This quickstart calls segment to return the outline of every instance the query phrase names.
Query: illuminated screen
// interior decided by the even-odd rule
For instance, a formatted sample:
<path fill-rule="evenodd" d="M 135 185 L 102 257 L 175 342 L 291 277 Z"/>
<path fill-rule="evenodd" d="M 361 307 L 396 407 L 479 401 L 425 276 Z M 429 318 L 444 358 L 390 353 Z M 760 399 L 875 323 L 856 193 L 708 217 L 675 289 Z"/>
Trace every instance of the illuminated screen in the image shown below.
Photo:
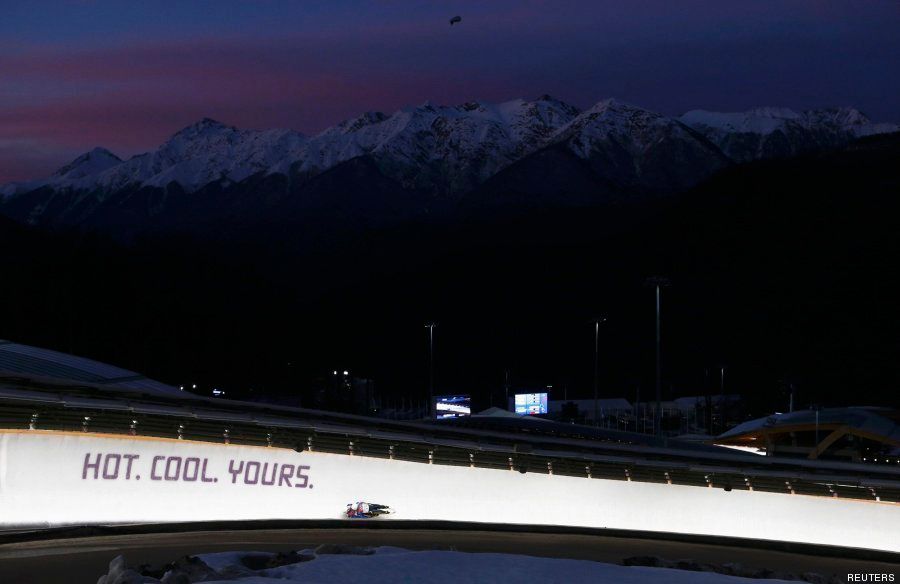
<path fill-rule="evenodd" d="M 515 394 L 515 413 L 521 415 L 531 415 L 544 414 L 548 413 L 548 395 L 546 392 L 543 393 Z"/>
<path fill-rule="evenodd" d="M 456 396 L 442 396 L 436 398 L 436 406 L 435 410 L 437 418 L 449 418 L 467 416 L 471 415 L 471 400 L 469 395 L 458 395 Z"/>

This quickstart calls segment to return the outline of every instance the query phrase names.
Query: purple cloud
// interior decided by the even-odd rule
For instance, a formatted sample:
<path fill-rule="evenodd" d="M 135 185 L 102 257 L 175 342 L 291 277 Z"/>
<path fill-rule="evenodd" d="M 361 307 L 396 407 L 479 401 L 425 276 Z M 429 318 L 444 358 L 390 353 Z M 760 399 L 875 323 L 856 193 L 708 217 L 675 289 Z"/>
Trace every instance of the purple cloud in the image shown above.
<path fill-rule="evenodd" d="M 203 2 L 130 8 L 104 2 L 57 6 L 37 18 L 38 8 L 16 7 L 0 25 L 0 131 L 0 182 L 46 174 L 81 152 L 102 144 L 123 157 L 151 149 L 182 127 L 206 116 L 245 128 L 290 127 L 310 134 L 366 110 L 390 111 L 427 100 L 450 104 L 476 99 L 495 101 L 550 93 L 583 107 L 610 95 L 673 115 L 695 107 L 730 111 L 768 104 L 801 108 L 828 105 L 855 105 L 879 120 L 900 121 L 900 105 L 884 97 L 900 92 L 900 41 L 894 33 L 900 26 L 900 12 L 893 6 L 863 2 L 850 7 L 823 2 L 766 2 L 732 3 L 698 0 L 674 4 L 657 0 L 628 3 L 606 2 L 534 1 L 413 5 L 393 2 L 355 3 L 232 3 L 226 0 L 204 7 Z M 446 19 L 459 12 L 464 21 L 451 29 Z"/>

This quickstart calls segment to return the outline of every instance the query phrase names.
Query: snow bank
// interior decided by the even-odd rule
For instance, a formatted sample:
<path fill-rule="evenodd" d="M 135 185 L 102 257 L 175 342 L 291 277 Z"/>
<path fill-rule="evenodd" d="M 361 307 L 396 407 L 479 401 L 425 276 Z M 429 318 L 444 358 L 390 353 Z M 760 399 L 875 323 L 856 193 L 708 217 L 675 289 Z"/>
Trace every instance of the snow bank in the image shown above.
<path fill-rule="evenodd" d="M 241 582 L 275 582 L 281 580 L 310 583 L 329 583 L 358 582 L 363 574 L 368 584 L 390 584 L 400 581 L 424 583 L 475 583 L 530 584 L 536 582 L 550 583 L 593 582 L 614 582 L 618 584 L 660 583 L 671 584 L 690 584 L 747 583 L 747 579 L 717 574 L 641 567 L 627 567 L 584 560 L 554 559 L 508 554 L 488 553 L 467 553 L 448 551 L 414 551 L 389 549 L 371 556 L 319 556 L 315 561 L 287 566 L 267 571 L 265 575 Z"/>
<path fill-rule="evenodd" d="M 354 583 L 364 581 L 370 584 L 392 584 L 396 582 L 410 582 L 439 584 L 496 583 L 511 584 L 590 582 L 614 582 L 618 584 L 744 584 L 761 581 L 715 573 L 616 565 L 584 560 L 559 559 L 495 553 L 467 553 L 451 551 L 414 551 L 390 547 L 379 547 L 370 555 L 316 554 L 314 559 L 270 569 L 248 570 L 244 558 L 275 555 L 256 552 L 228 552 L 199 555 L 195 558 L 183 558 L 175 564 L 203 567 L 195 573 L 198 578 L 205 578 L 210 569 L 226 577 L 197 580 L 176 568 L 168 571 L 159 579 L 140 574 L 133 568 L 128 568 L 122 555 L 110 562 L 110 573 L 101 577 L 97 584 L 189 581 L 258 583 L 293 582 L 332 584 Z M 774 584 L 788 580 L 764 580 Z"/>

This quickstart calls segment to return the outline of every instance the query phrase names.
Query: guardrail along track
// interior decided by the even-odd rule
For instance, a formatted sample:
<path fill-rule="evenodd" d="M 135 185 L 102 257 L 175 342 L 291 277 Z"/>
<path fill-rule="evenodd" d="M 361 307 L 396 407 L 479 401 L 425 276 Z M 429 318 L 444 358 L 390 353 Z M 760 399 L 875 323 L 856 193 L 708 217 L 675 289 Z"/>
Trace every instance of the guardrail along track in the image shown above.
<path fill-rule="evenodd" d="M 900 503 L 900 469 L 877 467 L 860 471 L 857 465 L 836 465 L 832 467 L 759 457 L 631 445 L 621 442 L 555 439 L 551 437 L 474 430 L 438 424 L 398 422 L 306 410 L 281 409 L 254 404 L 196 399 L 167 403 L 121 399 L 97 399 L 78 394 L 27 390 L 0 392 L 0 428 L 14 430 L 48 430 L 141 436 L 304 450 L 432 464 L 461 466 L 598 479 L 656 483 L 718 489 L 756 491 Z M 239 411 L 238 406 L 250 407 L 252 411 Z"/>

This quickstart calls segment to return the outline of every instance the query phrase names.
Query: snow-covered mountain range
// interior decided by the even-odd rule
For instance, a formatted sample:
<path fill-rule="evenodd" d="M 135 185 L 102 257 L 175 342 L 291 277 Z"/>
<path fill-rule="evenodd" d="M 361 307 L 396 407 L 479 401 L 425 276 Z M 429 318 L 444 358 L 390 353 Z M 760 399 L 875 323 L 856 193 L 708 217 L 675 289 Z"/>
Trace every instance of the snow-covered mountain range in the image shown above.
<path fill-rule="evenodd" d="M 853 108 L 831 108 L 795 112 L 789 108 L 756 108 L 742 113 L 723 113 L 700 110 L 689 111 L 679 118 L 681 122 L 700 132 L 714 143 L 735 162 L 744 162 L 764 158 L 785 157 L 805 152 L 838 147 L 856 138 L 875 134 L 897 132 L 900 128 L 896 124 L 882 123 L 872 123 L 864 114 Z"/>
<path fill-rule="evenodd" d="M 475 102 L 454 106 L 436 106 L 429 103 L 391 113 L 367 112 L 310 137 L 291 130 L 242 130 L 206 118 L 180 131 L 155 150 L 123 161 L 102 147 L 90 151 L 45 179 L 10 184 L 0 187 L 0 211 L 23 221 L 73 224 L 87 222 L 99 210 L 122 204 L 136 193 L 152 191 L 167 193 L 142 211 L 149 216 L 165 212 L 171 195 L 231 191 L 270 202 L 297 196 L 297 188 L 362 157 L 373 164 L 364 171 L 356 167 L 353 186 L 365 197 L 366 183 L 358 174 L 375 172 L 401 189 L 446 201 L 457 199 L 513 165 L 527 165 L 540 150 L 559 149 L 583 161 L 597 178 L 623 192 L 668 192 L 686 189 L 729 164 L 840 146 L 857 137 L 900 130 L 894 124 L 874 124 L 853 107 L 799 112 L 781 108 L 763 108 L 741 113 L 718 113 L 695 110 L 675 119 L 609 98 L 583 111 L 547 95 L 533 100 L 519 99 L 498 104 Z M 285 182 L 267 180 L 273 176 L 288 177 Z M 277 196 L 259 189 L 279 189 Z"/>
<path fill-rule="evenodd" d="M 97 148 L 46 179 L 5 186 L 5 193 L 22 192 L 43 186 L 81 190 L 113 191 L 130 185 L 165 187 L 173 181 L 190 193 L 214 181 L 239 182 L 256 173 L 287 173 L 294 171 L 316 174 L 351 159 L 365 155 L 374 155 L 404 184 L 435 184 L 450 190 L 459 190 L 484 179 L 546 143 L 554 132 L 564 127 L 579 114 L 576 108 L 546 96 L 534 101 L 516 100 L 499 104 L 469 103 L 454 107 L 426 105 L 401 109 L 391 115 L 371 111 L 342 122 L 314 136 L 308 136 L 289 130 L 241 130 L 210 119 L 204 119 L 178 132 L 155 151 L 137 156 L 118 164 L 101 165 L 92 163 L 100 151 L 115 159 L 111 153 Z M 83 167 L 85 171 L 76 175 L 72 169 Z"/>

